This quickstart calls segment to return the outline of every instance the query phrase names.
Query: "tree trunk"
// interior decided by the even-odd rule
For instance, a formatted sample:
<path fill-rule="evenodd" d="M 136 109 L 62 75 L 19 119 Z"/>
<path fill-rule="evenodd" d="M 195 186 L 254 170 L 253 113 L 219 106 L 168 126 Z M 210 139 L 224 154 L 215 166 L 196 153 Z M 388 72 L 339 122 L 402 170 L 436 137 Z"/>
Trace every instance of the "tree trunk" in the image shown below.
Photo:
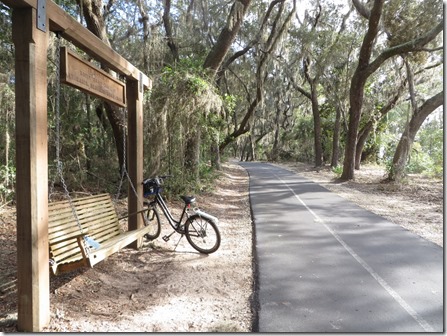
<path fill-rule="evenodd" d="M 359 136 L 357 142 L 356 148 L 355 167 L 356 170 L 359 170 L 360 168 L 361 159 L 364 146 L 368 138 L 370 133 L 373 128 L 373 121 L 370 121 L 365 125 L 359 133 Z"/>
<path fill-rule="evenodd" d="M 398 144 L 393 160 L 392 168 L 389 174 L 388 179 L 392 181 L 400 181 L 404 176 L 405 165 L 407 164 L 411 149 L 413 143 L 416 135 L 425 119 L 434 111 L 444 103 L 444 93 L 442 91 L 429 99 L 422 105 L 412 117 L 403 134 Z"/>
<path fill-rule="evenodd" d="M 250 4 L 251 0 L 235 0 L 228 16 L 226 25 L 221 32 L 216 43 L 208 54 L 203 66 L 206 69 L 210 69 L 214 75 L 216 74 L 226 55 L 239 30 L 246 12 Z"/>
<path fill-rule="evenodd" d="M 360 131 L 359 134 L 356 147 L 355 169 L 359 170 L 360 168 L 362 152 L 365 144 L 373 127 L 374 120 L 370 120 Z M 383 106 L 379 112 L 380 116 L 378 121 L 384 117 L 387 113 L 393 109 L 402 94 L 405 87 L 407 80 L 402 81 L 402 82 L 394 96 L 390 98 L 388 102 Z"/>
<path fill-rule="evenodd" d="M 365 71 L 369 65 L 371 55 L 374 43 L 378 32 L 378 28 L 383 6 L 384 0 L 375 0 L 369 16 L 369 21 L 368 30 L 364 37 L 359 56 L 359 61 L 351 82 L 350 93 L 350 101 L 349 118 L 348 131 L 346 143 L 344 164 L 341 179 L 346 180 L 350 180 L 354 178 L 355 161 L 357 138 L 358 129 L 360 121 L 364 95 L 364 87 L 369 74 Z"/>
<path fill-rule="evenodd" d="M 105 43 L 110 46 L 110 42 L 108 38 L 103 14 L 102 10 L 103 8 L 103 4 L 102 0 L 77 0 L 80 5 L 83 9 L 83 13 L 88 29 L 97 36 Z M 103 102 L 107 116 L 112 128 L 117 152 L 120 170 L 123 166 L 124 158 L 124 138 L 126 135 L 122 126 L 126 124 L 126 120 L 124 120 L 124 116 L 118 107 L 107 102 Z M 108 69 L 103 66 L 104 70 L 108 71 Z"/>
<path fill-rule="evenodd" d="M 91 157 L 90 153 L 91 153 L 90 149 L 90 145 L 92 141 L 92 137 L 91 116 L 91 106 L 89 96 L 88 94 L 85 94 L 85 100 L 87 116 L 87 144 L 85 145 L 86 159 L 86 168 L 88 173 L 91 173 Z"/>
<path fill-rule="evenodd" d="M 314 81 L 311 86 L 311 93 L 312 109 L 314 124 L 314 146 L 315 154 L 315 167 L 321 167 L 323 163 L 323 155 L 321 131 L 321 119 L 319 107 L 318 97 L 316 85 L 316 82 Z"/>
<path fill-rule="evenodd" d="M 213 137 L 210 150 L 211 156 L 211 163 L 213 168 L 217 170 L 221 170 L 221 161 L 219 147 L 219 139 L 218 135 L 217 137 Z"/>
<path fill-rule="evenodd" d="M 303 87 L 297 86 L 293 80 L 292 83 L 297 90 L 307 98 L 311 101 L 312 113 L 313 117 L 314 135 L 314 159 L 315 167 L 321 167 L 323 163 L 323 151 L 322 147 L 321 124 L 321 119 L 319 107 L 318 96 L 317 87 L 318 89 L 318 76 L 311 78 L 309 74 L 309 70 L 310 62 L 309 58 L 303 59 L 303 71 L 305 75 L 306 80 L 310 87 L 310 92 L 306 91 Z"/>
<path fill-rule="evenodd" d="M 146 11 L 143 0 L 138 0 L 138 5 L 141 17 L 143 28 L 143 66 L 146 71 L 150 70 L 149 69 L 149 57 L 148 52 L 149 30 L 149 17 Z"/>
<path fill-rule="evenodd" d="M 167 42 L 169 48 L 173 57 L 174 63 L 178 61 L 179 59 L 178 47 L 175 41 L 172 30 L 172 22 L 170 16 L 171 0 L 164 0 L 164 5 L 163 22 L 166 34 Z"/>
<path fill-rule="evenodd" d="M 256 160 L 256 144 L 253 137 L 252 132 L 251 132 L 249 136 L 250 144 L 250 161 L 252 161 Z"/>
<path fill-rule="evenodd" d="M 339 149 L 341 122 L 341 109 L 338 105 L 336 108 L 336 119 L 335 119 L 333 139 L 332 150 L 331 167 L 333 168 L 338 166 L 339 158 L 339 153 L 340 147 Z"/>
<path fill-rule="evenodd" d="M 246 137 L 243 144 L 240 157 L 240 161 L 245 161 L 244 156 L 245 158 L 245 152 L 247 151 L 247 147 L 249 143 L 249 141 L 248 137 Z"/>
<path fill-rule="evenodd" d="M 200 163 L 200 155 L 201 135 L 200 128 L 197 127 L 196 129 L 190 133 L 186 142 L 185 155 L 185 165 L 187 176 L 191 178 L 194 181 L 198 182 L 200 177 L 199 165 Z"/>
<path fill-rule="evenodd" d="M 275 132 L 274 137 L 274 141 L 272 149 L 272 154 L 271 152 L 270 159 L 274 162 L 278 160 L 279 156 L 279 144 L 280 124 L 280 116 L 281 112 L 279 104 L 280 99 L 278 98 L 276 101 L 276 113 L 274 127 Z"/>

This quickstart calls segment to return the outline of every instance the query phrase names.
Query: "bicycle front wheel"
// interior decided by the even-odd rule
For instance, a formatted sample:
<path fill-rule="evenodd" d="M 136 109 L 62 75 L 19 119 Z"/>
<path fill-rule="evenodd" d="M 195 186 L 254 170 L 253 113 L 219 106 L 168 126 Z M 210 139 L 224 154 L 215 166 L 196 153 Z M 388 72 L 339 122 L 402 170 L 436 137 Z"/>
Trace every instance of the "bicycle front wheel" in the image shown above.
<path fill-rule="evenodd" d="M 219 231 L 216 224 L 212 221 L 208 219 L 204 218 L 199 215 L 193 215 L 186 220 L 185 227 L 185 234 L 188 241 L 192 247 L 201 253 L 208 254 L 215 252 L 219 248 L 221 239 Z"/>
<path fill-rule="evenodd" d="M 160 234 L 161 230 L 161 225 L 159 215 L 157 209 L 152 204 L 144 213 L 144 218 L 145 226 L 149 226 L 151 227 L 150 231 L 143 236 L 149 240 L 153 240 L 157 238 Z"/>

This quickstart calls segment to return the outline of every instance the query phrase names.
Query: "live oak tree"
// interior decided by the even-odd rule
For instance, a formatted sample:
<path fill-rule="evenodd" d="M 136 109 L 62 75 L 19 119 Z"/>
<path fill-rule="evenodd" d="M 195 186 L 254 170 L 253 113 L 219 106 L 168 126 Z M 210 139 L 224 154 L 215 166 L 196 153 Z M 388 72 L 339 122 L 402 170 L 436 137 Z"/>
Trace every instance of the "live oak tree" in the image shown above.
<path fill-rule="evenodd" d="M 246 13 L 250 4 L 251 0 L 235 0 L 228 15 L 226 25 L 222 29 L 217 41 L 208 54 L 204 62 L 203 67 L 210 70 L 213 75 L 218 71 L 222 63 L 238 33 Z"/>
<path fill-rule="evenodd" d="M 314 127 L 314 163 L 317 168 L 323 165 L 322 124 L 320 113 L 321 85 L 322 78 L 331 66 L 336 67 L 340 60 L 334 60 L 334 55 L 339 47 L 341 37 L 346 27 L 346 22 L 351 14 L 351 10 L 344 14 L 340 23 L 336 22 L 334 23 L 330 22 L 333 16 L 340 16 L 335 8 L 323 7 L 319 0 L 316 4 L 315 15 L 312 19 L 309 14 L 301 26 L 301 29 L 308 30 L 301 34 L 308 37 L 297 42 L 302 45 L 301 62 L 300 60 L 301 67 L 300 71 L 304 80 L 308 87 L 307 89 L 303 86 L 298 84 L 293 79 L 294 88 L 310 100 Z M 334 28 L 339 23 L 339 27 L 334 35 Z M 338 129 L 335 134 L 338 135 Z M 336 137 L 335 142 L 338 141 Z"/>
<path fill-rule="evenodd" d="M 362 111 L 365 84 L 369 77 L 379 69 L 383 63 L 392 57 L 412 52 L 422 51 L 426 45 L 436 37 L 443 29 L 443 21 L 439 20 L 432 29 L 423 32 L 414 37 L 412 35 L 410 40 L 399 41 L 399 44 L 393 45 L 381 51 L 375 59 L 371 60 L 380 29 L 380 21 L 382 16 L 385 0 L 374 0 L 371 10 L 369 10 L 357 0 L 352 2 L 356 5 L 358 12 L 366 18 L 368 23 L 368 28 L 363 40 L 359 53 L 358 62 L 355 72 L 351 81 L 350 93 L 349 125 L 346 143 L 345 157 L 341 179 L 346 180 L 354 179 L 355 159 L 359 125 Z"/>
<path fill-rule="evenodd" d="M 263 30 L 275 6 L 279 6 L 277 11 L 270 24 L 271 28 L 267 35 L 261 41 L 256 53 L 257 57 L 255 76 L 254 82 L 255 90 L 254 96 L 251 100 L 240 122 L 238 122 L 233 132 L 229 133 L 220 144 L 220 151 L 222 151 L 238 137 L 249 132 L 252 125 L 251 122 L 258 106 L 263 102 L 265 89 L 264 86 L 268 74 L 267 67 L 271 61 L 273 52 L 275 52 L 279 42 L 286 32 L 296 10 L 296 1 L 294 0 L 292 7 L 289 12 L 285 12 L 285 0 L 280 1 L 272 1 L 262 21 L 260 33 L 265 33 Z M 250 42 L 247 47 L 236 53 L 237 57 L 244 55 L 251 48 L 253 44 L 258 44 L 257 40 L 255 43 Z"/>
<path fill-rule="evenodd" d="M 444 91 L 442 91 L 427 100 L 419 107 L 417 107 L 412 115 L 411 119 L 404 131 L 396 149 L 391 168 L 388 177 L 389 180 L 394 181 L 399 181 L 403 178 L 406 164 L 410 155 L 410 152 L 416 135 L 425 119 L 434 111 L 444 103 Z"/>
<path fill-rule="evenodd" d="M 423 123 L 431 113 L 432 113 L 444 103 L 444 92 L 443 90 L 425 100 L 421 99 L 420 95 L 417 91 L 416 80 L 417 76 L 424 72 L 424 70 L 436 68 L 438 64 L 435 64 L 422 70 L 415 74 L 409 61 L 406 58 L 405 63 L 407 72 L 408 82 L 408 90 L 410 103 L 408 108 L 410 112 L 408 120 L 403 131 L 399 142 L 396 148 L 388 176 L 388 181 L 396 181 L 400 182 L 405 175 L 405 168 L 410 156 L 411 151 L 416 135 Z"/>

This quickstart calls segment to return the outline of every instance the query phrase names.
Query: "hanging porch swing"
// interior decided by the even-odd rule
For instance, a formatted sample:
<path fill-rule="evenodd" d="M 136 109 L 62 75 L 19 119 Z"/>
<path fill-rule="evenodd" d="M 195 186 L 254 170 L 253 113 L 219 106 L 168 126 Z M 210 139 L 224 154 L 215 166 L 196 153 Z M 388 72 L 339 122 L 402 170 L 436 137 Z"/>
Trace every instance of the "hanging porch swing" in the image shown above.
<path fill-rule="evenodd" d="M 96 195 L 73 199 L 70 195 L 63 174 L 63 165 L 60 155 L 60 55 L 60 42 L 58 36 L 57 43 L 57 50 L 56 73 L 57 78 L 56 107 L 56 155 L 57 173 L 64 190 L 65 200 L 48 204 L 48 235 L 50 255 L 50 268 L 55 275 L 66 271 L 70 271 L 85 266 L 92 267 L 114 253 L 147 234 L 152 228 L 148 225 L 131 231 L 123 232 L 116 212 L 111 196 L 107 194 Z M 143 204 L 140 199 L 132 182 L 127 172 L 126 163 L 126 144 L 124 139 L 123 146 L 124 157 L 119 190 L 126 175 L 132 189 L 141 205 Z M 144 222 L 146 220 L 141 211 Z M 124 138 L 126 133 L 124 130 Z"/>

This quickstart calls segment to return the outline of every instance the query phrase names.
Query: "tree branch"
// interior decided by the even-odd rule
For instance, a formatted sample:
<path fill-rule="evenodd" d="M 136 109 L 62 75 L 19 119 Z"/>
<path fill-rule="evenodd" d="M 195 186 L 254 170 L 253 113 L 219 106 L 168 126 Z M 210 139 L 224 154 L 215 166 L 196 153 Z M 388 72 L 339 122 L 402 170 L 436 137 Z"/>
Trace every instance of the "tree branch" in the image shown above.
<path fill-rule="evenodd" d="M 371 11 L 368 9 L 366 7 L 363 3 L 358 0 L 352 0 L 352 2 L 358 13 L 363 17 L 367 19 L 369 19 L 371 14 Z"/>
<path fill-rule="evenodd" d="M 271 2 L 267 11 L 263 18 L 261 26 L 258 33 L 256 37 L 248 43 L 246 47 L 236 52 L 225 61 L 221 67 L 219 71 L 220 73 L 224 71 L 238 58 L 244 55 L 255 45 L 259 42 L 262 32 L 264 29 L 266 23 L 273 9 L 278 3 L 286 1 L 284 0 L 275 0 Z"/>
<path fill-rule="evenodd" d="M 235 0 L 228 16 L 227 23 L 221 32 L 216 43 L 208 54 L 203 65 L 204 69 L 210 69 L 214 75 L 215 75 L 227 53 L 239 30 L 246 12 L 250 4 L 251 0 Z"/>
<path fill-rule="evenodd" d="M 422 51 L 424 46 L 435 38 L 443 29 L 443 21 L 440 21 L 437 26 L 425 34 L 413 40 L 407 42 L 387 49 L 382 52 L 368 67 L 366 71 L 368 76 L 375 72 L 386 60 L 394 56 L 411 52 Z"/>
<path fill-rule="evenodd" d="M 169 47 L 173 56 L 174 62 L 179 61 L 178 47 L 176 43 L 175 42 L 172 31 L 172 23 L 170 17 L 171 0 L 164 0 L 164 1 L 163 24 L 166 32 L 167 40 L 168 47 Z"/>
<path fill-rule="evenodd" d="M 368 24 L 368 30 L 365 35 L 360 51 L 359 58 L 359 70 L 364 70 L 360 68 L 367 67 L 369 64 L 373 46 L 378 32 L 380 19 L 384 2 L 384 0 L 375 0 L 374 4 L 369 17 L 370 18 Z"/>

